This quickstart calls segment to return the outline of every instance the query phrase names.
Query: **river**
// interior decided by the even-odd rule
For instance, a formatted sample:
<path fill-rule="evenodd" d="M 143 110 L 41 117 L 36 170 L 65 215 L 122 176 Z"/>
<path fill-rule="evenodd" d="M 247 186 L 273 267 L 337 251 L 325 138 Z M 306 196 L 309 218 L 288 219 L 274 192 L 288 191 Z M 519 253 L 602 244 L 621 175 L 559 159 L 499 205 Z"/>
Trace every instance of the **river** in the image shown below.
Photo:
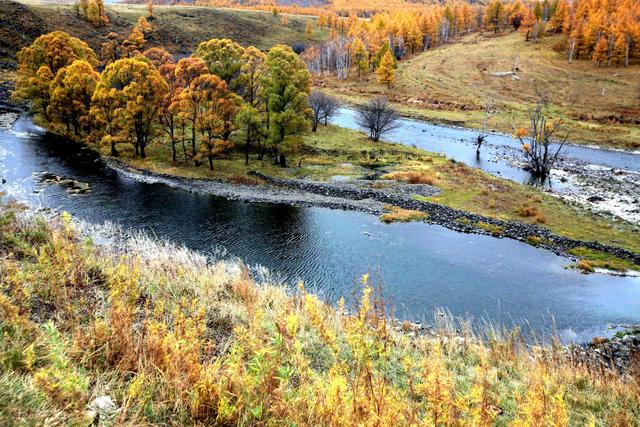
<path fill-rule="evenodd" d="M 367 214 L 318 208 L 300 208 L 281 205 L 253 204 L 188 193 L 159 184 L 142 183 L 122 176 L 105 167 L 91 152 L 61 141 L 45 133 L 23 116 L 10 126 L 0 129 L 0 177 L 7 181 L 0 189 L 39 205 L 67 211 L 79 218 L 94 223 L 109 221 L 154 235 L 205 253 L 238 257 L 251 266 L 261 265 L 273 272 L 276 278 L 293 285 L 300 279 L 305 281 L 306 287 L 332 303 L 342 295 L 350 302 L 359 276 L 368 272 L 383 283 L 386 297 L 393 306 L 397 317 L 430 321 L 435 311 L 444 306 L 454 315 L 485 319 L 506 325 L 524 324 L 540 335 L 556 328 L 564 338 L 578 341 L 607 333 L 609 324 L 640 323 L 640 278 L 611 276 L 602 274 L 584 275 L 565 268 L 570 260 L 513 240 L 458 233 L 439 226 L 420 223 L 383 225 L 376 217 Z M 91 184 L 91 193 L 74 196 L 58 185 L 42 186 L 37 178 L 42 171 Z"/>
<path fill-rule="evenodd" d="M 562 149 L 557 166 L 548 179 L 541 183 L 528 172 L 522 169 L 523 157 L 519 142 L 507 135 L 490 132 L 478 158 L 473 141 L 479 131 L 469 129 L 441 126 L 410 119 L 400 119 L 400 127 L 382 137 L 386 140 L 417 147 L 431 152 L 442 153 L 455 160 L 486 171 L 494 175 L 520 183 L 542 185 L 545 190 L 570 200 L 575 200 L 592 209 L 612 214 L 625 220 L 640 224 L 640 152 L 632 152 L 616 150 L 606 150 L 585 146 L 566 144 Z M 359 130 L 353 110 L 342 108 L 331 122 L 339 126 Z M 552 150 L 558 146 L 553 143 Z"/>

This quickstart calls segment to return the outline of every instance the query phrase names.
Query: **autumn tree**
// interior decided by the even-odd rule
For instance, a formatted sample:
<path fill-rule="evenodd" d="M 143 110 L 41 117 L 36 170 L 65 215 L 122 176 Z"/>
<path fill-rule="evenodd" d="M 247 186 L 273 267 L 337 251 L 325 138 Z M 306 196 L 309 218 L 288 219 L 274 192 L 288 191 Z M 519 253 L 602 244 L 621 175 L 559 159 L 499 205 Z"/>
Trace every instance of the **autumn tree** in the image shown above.
<path fill-rule="evenodd" d="M 593 62 L 599 65 L 602 65 L 608 61 L 609 57 L 609 48 L 606 37 L 601 36 L 596 45 L 594 51 L 592 58 Z"/>
<path fill-rule="evenodd" d="M 177 160 L 177 152 L 176 147 L 178 140 L 182 141 L 183 151 L 185 158 L 185 162 L 188 160 L 184 139 L 186 124 L 179 116 L 180 112 L 179 107 L 180 99 L 180 95 L 183 89 L 181 82 L 176 75 L 176 64 L 172 63 L 166 63 L 159 66 L 158 70 L 168 87 L 167 93 L 163 99 L 159 113 L 159 120 L 162 128 L 168 137 L 172 152 L 172 160 L 175 164 Z"/>
<path fill-rule="evenodd" d="M 378 97 L 358 107 L 356 113 L 356 123 L 367 131 L 371 140 L 377 142 L 383 134 L 395 129 L 399 126 L 399 117 L 395 109 L 391 106 L 386 98 L 382 97 Z"/>
<path fill-rule="evenodd" d="M 239 78 L 242 65 L 242 56 L 244 52 L 243 47 L 229 39 L 210 39 L 212 40 L 200 43 L 194 55 L 202 59 L 206 62 L 210 72 L 216 75 L 225 81 L 230 90 L 235 91 L 240 90 L 240 85 L 237 79 Z"/>
<path fill-rule="evenodd" d="M 107 64 L 115 61 L 120 58 L 121 51 L 120 46 L 122 42 L 118 33 L 110 32 L 107 36 L 107 40 L 101 45 L 100 56 L 103 62 Z"/>
<path fill-rule="evenodd" d="M 146 1 L 146 5 L 148 16 L 148 18 L 153 19 L 155 19 L 154 11 L 153 6 L 153 2 L 152 0 L 148 0 Z"/>
<path fill-rule="evenodd" d="M 156 47 L 152 47 L 144 51 L 142 55 L 151 61 L 154 66 L 159 69 L 162 65 L 173 63 L 174 59 L 172 55 L 164 49 Z"/>
<path fill-rule="evenodd" d="M 60 70 L 78 60 L 83 60 L 93 66 L 97 64 L 97 59 L 92 49 L 84 42 L 61 31 L 55 31 L 39 37 L 29 46 L 22 49 L 18 54 L 19 68 L 18 66 L 15 97 L 32 100 L 32 107 L 35 112 L 44 115 L 45 119 L 49 120 L 48 112 L 51 96 L 51 83 Z"/>
<path fill-rule="evenodd" d="M 500 30 L 505 18 L 505 6 L 501 0 L 493 0 L 485 9 L 484 19 L 485 25 L 488 29 L 492 29 L 497 34 Z"/>
<path fill-rule="evenodd" d="M 80 137 L 83 128 L 87 128 L 89 121 L 89 113 L 93 94 L 100 76 L 89 62 L 82 60 L 76 60 L 70 65 L 59 70 L 51 85 L 51 97 L 48 114 L 53 123 L 61 123 L 65 128 L 67 135 L 72 131 L 74 136 Z"/>
<path fill-rule="evenodd" d="M 358 73 L 358 78 L 359 76 L 361 82 L 364 75 L 367 71 L 369 67 L 369 53 L 364 44 L 360 38 L 356 38 L 352 43 L 353 56 L 354 64 Z"/>
<path fill-rule="evenodd" d="M 226 155 L 232 147 L 229 137 L 234 128 L 233 120 L 240 105 L 240 99 L 236 94 L 230 93 L 225 82 L 216 75 L 208 74 L 197 78 L 188 90 L 191 96 L 196 96 L 200 111 L 196 125 L 198 130 L 203 136 L 198 155 L 207 157 L 211 171 L 213 169 L 213 158 Z"/>
<path fill-rule="evenodd" d="M 182 59 L 176 64 L 175 75 L 184 87 L 188 87 L 195 79 L 201 75 L 210 73 L 207 64 L 200 58 L 192 57 Z"/>
<path fill-rule="evenodd" d="M 167 84 L 162 78 L 156 68 L 147 59 L 133 58 L 124 58 L 109 64 L 102 74 L 93 96 L 92 103 L 92 115 L 97 122 L 105 127 L 106 133 L 102 140 L 110 142 L 112 155 L 118 155 L 116 148 L 116 142 L 130 142 L 134 145 L 135 151 L 142 158 L 146 157 L 145 149 L 155 135 L 154 125 L 162 105 L 163 100 L 168 90 Z"/>
<path fill-rule="evenodd" d="M 245 155 L 245 165 L 249 165 L 249 157 L 252 141 L 258 141 L 261 136 L 261 131 L 264 123 L 262 114 L 258 109 L 248 104 L 244 104 L 235 118 L 236 126 L 244 131 L 245 137 L 245 145 L 244 149 Z M 259 159 L 262 159 L 263 152 L 260 149 Z"/>
<path fill-rule="evenodd" d="M 278 148 L 287 135 L 291 135 L 299 132 L 305 128 L 308 123 L 306 117 L 308 113 L 308 96 L 310 92 L 310 76 L 305 64 L 288 46 L 278 45 L 269 50 L 265 63 L 265 71 L 263 82 L 267 104 L 268 123 L 270 139 L 273 146 L 274 160 L 278 153 Z M 281 166 L 286 166 L 286 157 L 281 153 L 280 162 Z"/>
<path fill-rule="evenodd" d="M 313 32 L 312 22 L 311 21 L 307 21 L 305 28 L 305 36 L 306 40 L 311 40 Z"/>
<path fill-rule="evenodd" d="M 391 43 L 389 43 L 389 40 L 385 40 L 380 47 L 372 59 L 372 65 L 374 70 L 377 70 L 385 55 L 388 53 L 391 55 L 391 59 L 393 63 L 393 68 L 397 68 L 398 64 L 398 61 L 391 48 Z"/>
<path fill-rule="evenodd" d="M 263 85 L 264 63 L 266 59 L 266 55 L 257 48 L 251 46 L 245 49 L 241 57 L 240 77 L 241 89 L 241 95 L 246 102 L 253 107 L 257 107 L 264 102 L 262 94 Z"/>
<path fill-rule="evenodd" d="M 395 80 L 395 74 L 394 63 L 393 58 L 390 51 L 387 51 L 383 57 L 377 70 L 376 69 L 376 74 L 379 82 L 387 85 L 390 89 Z"/>

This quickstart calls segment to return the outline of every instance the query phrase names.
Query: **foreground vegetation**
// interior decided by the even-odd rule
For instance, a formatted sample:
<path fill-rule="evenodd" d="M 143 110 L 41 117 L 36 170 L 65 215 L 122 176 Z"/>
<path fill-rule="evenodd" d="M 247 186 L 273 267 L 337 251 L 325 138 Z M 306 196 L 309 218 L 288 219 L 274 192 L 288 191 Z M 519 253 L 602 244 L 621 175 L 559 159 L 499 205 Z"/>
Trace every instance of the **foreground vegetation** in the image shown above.
<path fill-rule="evenodd" d="M 358 306 L 350 315 L 342 303 L 334 310 L 300 288 L 292 294 L 280 287 L 255 284 L 244 266 L 230 263 L 209 263 L 202 256 L 139 238 L 128 241 L 126 255 L 93 245 L 88 238 L 80 236 L 66 214 L 53 222 L 27 215 L 15 203 L 3 203 L 0 208 L 0 334 L 0 425 L 85 424 L 98 415 L 100 423 L 138 424 L 329 425 L 514 425 L 530 426 L 599 425 L 633 425 L 640 415 L 639 378 L 633 370 L 623 377 L 614 372 L 572 362 L 557 346 L 525 348 L 518 333 L 489 333 L 486 342 L 472 335 L 468 328 L 458 338 L 445 324 L 435 336 L 415 336 L 411 323 L 398 328 L 386 318 L 382 300 L 377 297 L 365 276 Z M 114 403 L 96 408 L 95 399 L 100 397 Z"/>

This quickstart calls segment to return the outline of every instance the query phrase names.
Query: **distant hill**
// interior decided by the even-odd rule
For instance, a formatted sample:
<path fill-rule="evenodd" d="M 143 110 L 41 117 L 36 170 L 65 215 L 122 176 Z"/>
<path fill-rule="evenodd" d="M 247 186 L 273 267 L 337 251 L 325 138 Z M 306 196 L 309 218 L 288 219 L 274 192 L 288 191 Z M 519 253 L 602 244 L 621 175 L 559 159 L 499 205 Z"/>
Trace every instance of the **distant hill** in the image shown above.
<path fill-rule="evenodd" d="M 156 19 L 152 21 L 153 30 L 147 38 L 148 47 L 161 46 L 178 55 L 186 55 L 193 51 L 199 42 L 216 37 L 228 37 L 243 45 L 252 45 L 265 50 L 274 45 L 281 43 L 291 45 L 305 40 L 304 34 L 307 21 L 315 18 L 306 16 L 290 16 L 287 25 L 283 24 L 280 18 L 269 12 L 186 6 L 155 6 Z M 24 3 L 8 0 L 0 0 L 0 62 L 7 64 L 14 61 L 17 52 L 40 35 L 55 30 L 62 30 L 82 39 L 90 45 L 94 50 L 98 50 L 110 32 L 128 35 L 140 16 L 147 15 L 145 7 L 141 5 L 125 4 L 107 4 L 107 14 L 111 23 L 99 28 L 76 16 L 71 4 L 47 3 Z M 317 40 L 327 39 L 326 31 L 315 30 L 313 38 Z"/>

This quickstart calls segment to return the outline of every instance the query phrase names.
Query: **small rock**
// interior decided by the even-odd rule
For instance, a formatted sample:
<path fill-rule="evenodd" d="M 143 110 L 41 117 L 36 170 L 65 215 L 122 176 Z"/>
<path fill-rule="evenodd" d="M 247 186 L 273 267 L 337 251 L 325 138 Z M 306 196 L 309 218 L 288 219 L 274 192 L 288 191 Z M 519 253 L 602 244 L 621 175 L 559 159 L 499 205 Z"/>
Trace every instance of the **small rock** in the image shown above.
<path fill-rule="evenodd" d="M 86 416 L 91 419 L 98 417 L 99 419 L 110 418 L 116 413 L 117 409 L 116 405 L 110 396 L 100 396 L 89 403 L 87 407 Z"/>

